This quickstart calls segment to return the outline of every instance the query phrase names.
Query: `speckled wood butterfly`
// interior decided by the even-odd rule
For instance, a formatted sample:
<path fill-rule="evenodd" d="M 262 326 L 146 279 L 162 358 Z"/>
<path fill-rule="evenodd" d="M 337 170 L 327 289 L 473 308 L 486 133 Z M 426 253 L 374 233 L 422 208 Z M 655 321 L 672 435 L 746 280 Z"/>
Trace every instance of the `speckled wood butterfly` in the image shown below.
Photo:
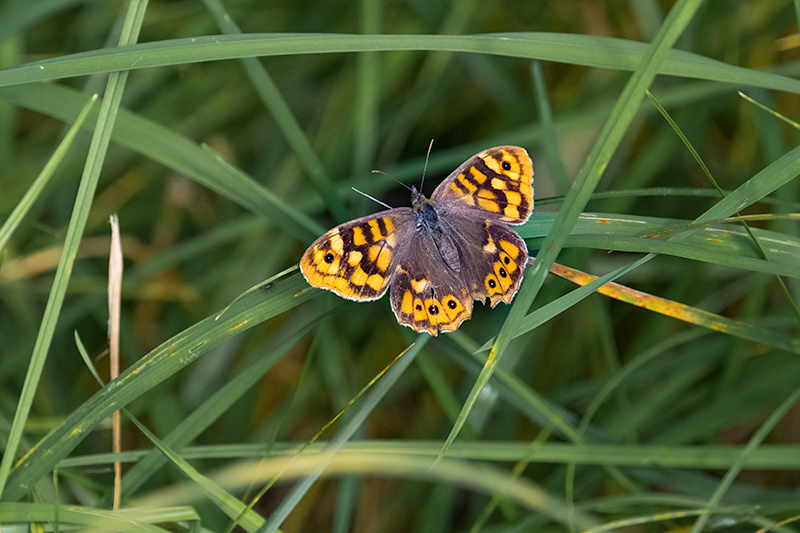
<path fill-rule="evenodd" d="M 528 256 L 526 244 L 508 225 L 519 225 L 527 221 L 533 209 L 533 165 L 523 147 L 501 146 L 482 151 L 469 159 L 445 179 L 435 190 L 429 199 L 412 187 L 412 206 L 390 209 L 342 224 L 325 233 L 306 250 L 300 262 L 302 273 L 312 286 L 330 290 L 345 298 L 356 300 L 373 300 L 381 298 L 391 284 L 391 305 L 399 323 L 432 334 L 454 331 L 472 314 L 473 300 L 484 300 L 488 297 L 493 307 L 499 302 L 510 303 L 518 290 Z"/>

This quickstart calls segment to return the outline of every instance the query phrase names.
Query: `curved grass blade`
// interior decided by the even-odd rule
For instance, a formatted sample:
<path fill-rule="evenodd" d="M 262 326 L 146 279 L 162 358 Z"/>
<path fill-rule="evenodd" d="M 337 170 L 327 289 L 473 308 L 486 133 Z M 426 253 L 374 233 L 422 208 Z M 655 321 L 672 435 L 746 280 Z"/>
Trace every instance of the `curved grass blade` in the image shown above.
<path fill-rule="evenodd" d="M 230 518 L 240 517 L 239 522 L 242 528 L 249 532 L 255 531 L 264 524 L 264 519 L 257 513 L 248 509 L 239 499 L 235 497 L 208 477 L 199 472 L 170 447 L 159 439 L 143 424 L 134 417 L 129 418 L 145 436 L 155 444 L 158 450 L 162 453 L 185 475 L 198 487 L 213 504 Z M 135 509 L 142 509 L 138 505 Z"/>
<path fill-rule="evenodd" d="M 272 366 L 310 330 L 312 324 L 306 324 L 290 335 L 267 354 L 236 377 L 229 381 L 188 416 L 163 440 L 157 438 L 127 410 L 123 409 L 126 415 L 156 446 L 140 458 L 123 478 L 124 490 L 128 493 L 136 489 L 149 477 L 160 470 L 168 459 L 172 461 L 191 478 L 201 475 L 191 468 L 186 469 L 187 463 L 173 450 L 181 449 L 215 421 L 261 379 Z M 95 368 L 76 332 L 76 342 L 82 357 L 87 366 L 101 387 L 105 385 Z M 208 491 L 218 499 L 225 501 L 228 509 L 235 513 L 238 508 L 238 517 L 242 517 L 249 509 L 227 501 L 226 494 L 218 493 L 216 487 L 209 487 Z M 119 459 L 121 454 L 115 450 L 114 455 Z M 254 516 L 248 516 L 248 521 L 252 523 Z M 206 480 L 199 480 L 200 485 L 206 484 Z M 118 459 L 114 464 L 120 464 Z"/>
<path fill-rule="evenodd" d="M 618 145 L 636 114 L 644 97 L 645 90 L 649 87 L 674 44 L 701 4 L 700 0 L 679 0 L 673 7 L 652 43 L 648 46 L 644 57 L 624 89 L 598 139 L 587 158 L 550 231 L 543 244 L 544 253 L 535 262 L 532 273 L 524 282 L 490 353 L 485 366 L 472 389 L 453 428 L 443 446 L 440 458 L 444 455 L 464 424 L 481 390 L 488 381 L 505 349 L 522 324 L 526 312 L 542 285 L 547 272 L 563 246 L 572 227 L 583 210 Z"/>
<path fill-rule="evenodd" d="M 276 281 L 266 297 L 261 301 L 250 304 L 246 302 L 236 305 L 219 321 L 210 316 L 163 343 L 123 372 L 120 377 L 109 383 L 75 410 L 26 454 L 10 473 L 6 490 L 3 494 L 3 500 L 15 500 L 19 498 L 73 449 L 98 424 L 117 410 L 189 364 L 218 344 L 243 331 L 298 305 L 320 293 L 309 289 L 301 275 L 295 275 L 283 280 Z"/>
<path fill-rule="evenodd" d="M 736 337 L 756 342 L 800 355 L 800 340 L 762 327 L 731 319 L 677 302 L 652 295 L 611 282 L 597 289 L 596 292 L 609 296 L 623 302 L 683 321 Z M 580 285 L 585 285 L 598 279 L 597 277 L 566 266 L 554 263 L 550 270 L 551 273 Z"/>
<path fill-rule="evenodd" d="M 311 324 L 303 326 L 286 337 L 286 339 L 269 350 L 266 354 L 245 370 L 229 381 L 193 411 L 162 440 L 164 445 L 177 450 L 181 450 L 204 431 L 259 381 L 280 358 L 303 337 L 308 333 Z M 163 467 L 166 458 L 155 449 L 149 452 L 127 471 L 122 479 L 122 488 L 125 494 L 129 495 L 140 487 L 149 478 Z"/>
<path fill-rule="evenodd" d="M 114 127 L 118 109 L 127 78 L 127 71 L 111 74 L 106 85 L 105 97 L 102 102 L 76 199 L 65 239 L 64 247 L 49 296 L 24 383 L 0 467 L 0 498 L 9 500 L 4 490 L 7 486 L 12 463 L 16 459 L 17 450 L 41 375 L 63 302 L 80 241 L 87 219 Z M 128 45 L 136 41 L 144 16 L 146 1 L 133 0 L 126 14 L 119 44 Z"/>
<path fill-rule="evenodd" d="M 93 95 L 87 102 L 55 151 L 47 163 L 18 204 L 0 228 L 0 249 L 1 251 L 32 206 L 66 155 L 71 145 L 97 99 L 97 95 Z"/>
<path fill-rule="evenodd" d="M 697 152 L 669 114 L 652 94 L 648 90 L 647 95 L 680 138 L 702 169 L 713 186 L 719 191 L 720 195 L 724 198 L 725 194 L 722 190 Z M 736 215 L 740 217 L 742 227 L 744 228 L 762 258 L 768 261 L 770 260 L 761 242 L 756 237 L 746 222 L 741 218 L 741 214 L 737 212 Z M 793 310 L 796 317 L 800 322 L 800 311 L 788 288 L 779 275 L 776 280 Z"/>
<path fill-rule="evenodd" d="M 740 458 L 745 447 L 741 445 L 692 445 L 616 444 L 586 441 L 579 443 L 549 442 L 536 447 L 536 453 L 531 457 L 531 442 L 509 441 L 489 441 L 475 442 L 457 441 L 450 449 L 449 457 L 466 460 L 508 462 L 528 459 L 537 463 L 561 464 L 572 461 L 582 465 L 633 467 L 652 466 L 668 468 L 720 470 L 729 468 Z M 407 455 L 432 459 L 439 454 L 441 442 L 432 440 L 350 440 L 337 454 L 392 456 Z M 764 444 L 746 458 L 742 468 L 751 470 L 800 470 L 800 444 Z M 264 455 L 264 443 L 238 443 L 230 445 L 206 445 L 181 448 L 180 454 L 185 460 L 206 459 L 214 460 L 249 459 L 261 459 Z M 119 457 L 109 453 L 85 455 L 66 458 L 59 463 L 59 468 L 68 468 L 109 465 L 114 461 L 135 462 L 150 452 L 146 450 L 129 450 L 121 453 Z M 296 455 L 306 445 L 279 441 L 270 452 L 270 456 L 287 460 Z M 307 454 L 320 454 L 329 441 L 318 441 L 304 449 Z M 785 383 L 790 383 L 795 376 L 786 377 Z M 763 384 L 765 389 L 772 384 Z"/>
<path fill-rule="evenodd" d="M 102 49 L 38 61 L 0 71 L 0 87 L 108 72 L 250 57 L 304 54 L 407 50 L 466 52 L 551 61 L 602 68 L 636 71 L 648 55 L 650 44 L 602 36 L 573 34 L 525 32 L 513 33 L 469 35 L 357 35 L 335 34 L 257 34 L 205 36 L 141 43 L 121 49 Z M 800 81 L 785 76 L 738 67 L 684 51 L 667 49 L 655 73 L 717 81 L 738 85 L 748 85 L 800 94 Z"/>
<path fill-rule="evenodd" d="M 381 371 L 374 376 L 357 394 L 347 401 L 337 414 L 333 416 L 330 420 L 297 451 L 296 457 L 302 454 L 305 450 L 311 446 L 361 397 L 404 355 L 406 354 L 411 347 L 409 347 L 398 355 Z M 263 497 L 263 495 L 282 477 L 280 472 L 274 475 L 251 501 L 247 508 L 249 509 Z M 236 526 L 235 522 L 232 526 Z"/>
<path fill-rule="evenodd" d="M 299 210 L 253 179 L 210 148 L 199 144 L 173 130 L 122 108 L 118 113 L 117 126 L 112 133 L 112 140 L 119 145 L 130 148 L 155 161 L 211 189 L 255 214 L 265 217 L 288 234 L 302 241 L 310 242 L 324 231 L 322 227 Z M 86 103 L 87 95 L 59 84 L 33 84 L 0 90 L 0 96 L 25 107 L 65 121 L 71 121 Z"/>
<path fill-rule="evenodd" d="M 319 454 L 304 454 L 296 460 L 289 458 L 273 458 L 263 463 L 259 461 L 248 461 L 222 470 L 211 478 L 219 486 L 231 491 L 250 483 L 264 481 L 277 472 L 285 472 L 287 478 L 301 477 L 308 472 L 324 470 L 326 476 L 355 474 L 427 480 L 440 483 L 448 483 L 490 494 L 497 494 L 515 502 L 527 509 L 543 513 L 559 522 L 566 523 L 567 519 L 566 505 L 526 478 L 518 478 L 500 470 L 449 458 L 443 460 L 435 468 L 431 468 L 431 458 L 412 455 L 338 453 L 329 458 L 324 452 Z M 174 501 L 184 502 L 198 496 L 198 491 L 184 488 L 170 488 L 150 494 L 136 503 L 137 507 L 145 507 L 151 502 L 167 506 Z M 591 528 L 597 522 L 587 513 L 577 513 L 577 523 L 584 528 Z M 262 531 L 270 531 L 265 527 Z"/>
<path fill-rule="evenodd" d="M 311 472 L 301 478 L 277 507 L 259 531 L 272 533 L 276 531 L 317 479 L 321 476 L 329 462 L 333 460 L 335 455 L 352 437 L 355 432 L 378 403 L 389 391 L 412 363 L 416 355 L 431 337 L 423 334 L 417 337 L 417 341 L 405 351 L 401 355 L 371 390 L 365 396 L 362 404 L 356 407 L 351 417 L 342 427 L 324 449 L 322 453 L 322 460 Z"/>
<path fill-rule="evenodd" d="M 344 208 L 344 203 L 332 183 L 331 179 L 291 110 L 288 104 L 262 63 L 256 57 L 241 58 L 242 67 L 281 131 L 287 142 L 305 169 L 311 182 L 318 191 L 328 209 L 340 223 L 350 218 Z M 228 14 L 219 0 L 203 0 L 206 6 L 214 17 L 221 30 L 227 34 L 240 35 L 241 30 Z"/>
<path fill-rule="evenodd" d="M 168 523 L 176 525 L 185 521 L 199 525 L 200 517 L 192 507 L 185 506 L 144 509 L 139 508 L 116 511 L 80 506 L 58 505 L 43 503 L 0 503 L 0 522 L 7 526 L 16 523 L 26 524 L 56 522 L 89 528 L 96 527 L 106 531 L 121 531 L 139 533 L 161 533 L 172 530 L 152 525 Z"/>

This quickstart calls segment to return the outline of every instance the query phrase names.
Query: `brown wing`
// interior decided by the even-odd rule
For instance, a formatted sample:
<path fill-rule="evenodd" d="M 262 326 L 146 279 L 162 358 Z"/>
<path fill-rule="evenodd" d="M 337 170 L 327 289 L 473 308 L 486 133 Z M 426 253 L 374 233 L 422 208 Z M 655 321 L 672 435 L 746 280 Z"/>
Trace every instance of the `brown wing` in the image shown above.
<path fill-rule="evenodd" d="M 505 222 L 514 225 L 521 224 L 527 221 L 533 209 L 533 167 L 531 159 L 524 149 L 516 146 L 501 146 L 485 150 L 473 156 L 447 177 L 437 188 L 430 199 L 442 203 L 462 205 L 464 209 L 479 212 L 481 217 Z"/>
<path fill-rule="evenodd" d="M 525 243 L 506 223 L 482 220 L 445 210 L 440 214 L 460 255 L 458 272 L 449 267 L 437 249 L 433 240 L 424 234 L 417 234 L 408 249 L 398 259 L 392 276 L 391 303 L 398 322 L 419 331 L 427 331 L 434 336 L 439 332 L 455 331 L 463 321 L 471 317 L 474 300 L 485 301 L 488 297 L 493 308 L 500 301 L 510 303 L 519 289 L 528 255 Z"/>
<path fill-rule="evenodd" d="M 356 300 L 374 300 L 380 298 L 386 291 L 391 280 L 397 255 L 409 241 L 408 233 L 413 230 L 413 214 L 410 208 L 396 208 L 360 218 L 337 226 L 316 240 L 305 252 L 300 262 L 301 271 L 310 285 L 332 291 L 345 298 Z"/>

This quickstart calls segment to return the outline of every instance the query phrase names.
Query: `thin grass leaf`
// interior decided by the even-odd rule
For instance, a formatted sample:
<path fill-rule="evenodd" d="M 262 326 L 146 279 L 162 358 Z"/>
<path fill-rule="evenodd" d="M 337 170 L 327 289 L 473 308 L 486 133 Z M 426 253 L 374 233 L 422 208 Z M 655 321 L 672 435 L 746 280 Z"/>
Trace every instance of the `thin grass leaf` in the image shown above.
<path fill-rule="evenodd" d="M 136 424 L 157 445 L 145 455 L 140 457 L 122 480 L 126 494 L 130 493 L 140 486 L 147 478 L 160 471 L 166 461 L 177 456 L 173 449 L 181 449 L 210 425 L 248 390 L 292 347 L 309 331 L 311 324 L 307 324 L 288 336 L 286 340 L 210 397 L 190 415 L 163 440 L 158 439 L 132 415 L 126 411 L 126 416 Z M 100 385 L 104 384 L 76 333 L 76 340 L 84 361 Z M 236 517 L 243 517 L 251 509 L 242 507 Z M 179 457 L 176 466 L 183 470 L 186 463 Z M 200 473 L 190 470 L 184 472 L 190 477 L 194 477 Z M 118 460 L 122 454 L 120 450 L 114 450 L 113 454 Z M 117 500 L 117 488 L 115 483 L 114 499 Z M 215 493 L 218 488 L 210 487 L 211 493 Z M 217 495 L 225 500 L 225 495 L 221 493 Z M 234 504 L 230 509 L 240 506 Z M 115 465 L 121 461 L 115 461 Z"/>
<path fill-rule="evenodd" d="M 735 462 L 728 470 L 709 500 L 707 506 L 710 512 L 714 512 L 724 496 L 740 472 L 747 456 L 759 447 L 776 425 L 800 399 L 800 387 L 792 392 L 758 429 L 749 441 L 747 445 Z M 692 528 L 691 533 L 700 533 L 709 520 L 710 514 L 699 516 Z"/>
<path fill-rule="evenodd" d="M 581 443 L 548 442 L 536 447 L 536 453 L 531 455 L 531 442 L 511 441 L 471 442 L 459 441 L 453 444 L 449 457 L 472 461 L 503 462 L 529 460 L 534 463 L 565 464 L 573 460 L 578 464 L 585 465 L 632 467 L 654 466 L 666 468 L 721 470 L 731 468 L 742 456 L 745 445 L 660 445 L 597 443 L 588 441 Z M 351 454 L 355 457 L 366 455 L 384 456 L 413 456 L 434 459 L 440 451 L 440 442 L 435 440 L 352 440 L 342 447 L 338 454 Z M 800 444 L 763 444 L 744 459 L 742 468 L 749 470 L 795 470 L 800 468 Z M 185 460 L 260 459 L 264 456 L 264 443 L 235 443 L 237 444 L 192 446 L 181 448 L 180 453 Z M 150 452 L 146 450 L 129 450 L 117 455 L 109 453 L 93 454 L 66 458 L 58 464 L 60 469 L 110 465 L 114 461 L 135 462 Z M 268 456 L 289 459 L 295 456 L 306 445 L 289 442 L 277 442 Z M 320 454 L 330 441 L 318 441 L 303 450 L 308 454 Z"/>
<path fill-rule="evenodd" d="M 0 250 L 2 250 L 43 190 L 63 160 L 97 99 L 97 95 L 93 95 L 87 102 L 55 151 L 31 186 L 0 228 Z"/>
<path fill-rule="evenodd" d="M 432 469 L 430 459 L 413 456 L 397 456 L 384 454 L 377 456 L 338 453 L 331 457 L 323 454 L 304 454 L 298 458 L 272 459 L 266 462 L 246 462 L 223 470 L 214 475 L 213 480 L 216 485 L 232 490 L 255 481 L 262 481 L 277 472 L 284 472 L 288 478 L 300 477 L 306 472 L 323 470 L 329 476 L 353 472 L 357 474 L 396 477 L 410 477 L 440 482 L 447 482 L 482 492 L 500 494 L 527 508 L 541 512 L 560 522 L 566 522 L 565 504 L 527 479 L 519 479 L 498 470 L 482 468 L 478 471 L 476 466 L 457 460 L 445 459 Z M 145 507 L 153 501 L 168 505 L 174 501 L 184 501 L 198 497 L 198 492 L 183 488 L 163 490 L 149 495 L 136 503 Z M 592 527 L 596 520 L 584 513 L 578 513 L 577 523 L 583 527 Z"/>
<path fill-rule="evenodd" d="M 248 510 L 246 506 L 234 496 L 221 487 L 211 479 L 194 468 L 177 453 L 154 435 L 147 427 L 132 416 L 131 420 L 162 453 L 186 476 L 195 484 L 216 507 L 232 519 L 239 517 L 238 522 L 241 527 L 249 532 L 256 531 L 264 522 L 263 518 L 255 512 Z"/>
<path fill-rule="evenodd" d="M 296 275 L 276 282 L 265 297 L 258 302 L 243 302 L 235 306 L 221 320 L 215 320 L 216 313 L 168 340 L 121 373 L 120 377 L 108 384 L 71 413 L 67 418 L 27 453 L 24 459 L 17 464 L 9 477 L 4 499 L 13 500 L 22 497 L 26 490 L 50 470 L 87 436 L 89 432 L 113 412 L 148 391 L 201 356 L 220 343 L 266 320 L 300 304 L 318 293 L 307 289 L 307 285 L 300 275 Z"/>
<path fill-rule="evenodd" d="M 800 129 L 800 123 L 790 119 L 772 109 L 771 109 L 740 91 L 738 93 L 742 98 L 751 103 L 755 105 L 764 111 L 777 118 L 783 121 L 791 126 L 796 129 Z"/>
<path fill-rule="evenodd" d="M 264 217 L 287 233 L 301 240 L 309 242 L 324 231 L 322 227 L 271 191 L 248 176 L 210 148 L 202 146 L 171 129 L 123 109 L 118 113 L 117 126 L 112 133 L 112 139 L 115 143 L 131 148 L 177 172 L 184 175 L 213 190 L 254 213 Z M 71 120 L 85 104 L 87 97 L 79 92 L 60 85 L 34 84 L 5 91 L 0 90 L 0 96 L 21 105 L 63 120 Z"/>
<path fill-rule="evenodd" d="M 63 524 L 77 525 L 83 528 L 98 528 L 106 531 L 110 530 L 140 533 L 158 533 L 170 530 L 152 524 L 175 524 L 185 521 L 199 523 L 200 517 L 193 508 L 184 506 L 167 508 L 143 509 L 128 509 L 117 511 L 112 511 L 81 506 L 70 506 L 60 505 L 56 514 L 55 505 L 44 503 L 0 503 L 0 520 L 6 526 L 16 523 L 24 524 L 52 522 L 57 518 Z"/>
<path fill-rule="evenodd" d="M 345 403 L 343 407 L 310 438 L 300 449 L 297 454 L 298 457 L 309 447 L 313 445 L 327 430 L 335 424 L 338 419 L 347 413 L 351 406 L 355 403 L 372 388 L 374 384 L 382 378 L 408 350 L 408 348 L 402 352 L 383 369 L 374 376 L 361 390 Z M 252 508 L 280 479 L 283 473 L 279 471 L 275 474 L 251 500 L 248 509 Z M 236 520 L 231 525 L 230 530 L 238 524 Z M 305 365 L 304 370 L 310 367 Z"/>
<path fill-rule="evenodd" d="M 752 215 L 739 215 L 717 220 L 706 221 L 699 223 L 690 223 L 680 227 L 668 230 L 664 230 L 648 235 L 644 235 L 645 238 L 654 239 L 658 239 L 676 234 L 685 231 L 695 230 L 728 223 L 759 221 L 792 220 L 800 220 L 800 213 L 776 214 L 768 213 L 770 214 Z"/>
<path fill-rule="evenodd" d="M 535 97 L 542 126 L 542 139 L 546 160 L 559 194 L 566 194 L 569 189 L 569 183 L 556 141 L 557 137 L 544 76 L 540 61 L 532 61 L 530 68 L 535 93 Z"/>
<path fill-rule="evenodd" d="M 766 328 L 731 319 L 690 306 L 634 290 L 612 282 L 600 287 L 597 292 L 629 304 L 633 305 L 683 321 L 736 337 L 756 342 L 800 355 L 800 340 Z M 596 277 L 556 263 L 551 268 L 551 273 L 580 285 L 585 285 L 598 279 Z"/>
<path fill-rule="evenodd" d="M 759 200 L 796 177 L 800 172 L 800 147 L 789 152 L 750 179 L 695 220 L 696 223 L 728 217 Z M 576 290 L 576 298 L 572 301 L 573 305 L 588 295 L 583 289 L 590 287 L 596 289 L 599 285 L 591 285 L 603 279 L 603 284 L 615 280 L 620 276 L 652 259 L 654 255 L 652 253 L 628 266 L 606 275 L 591 283 Z M 520 335 L 548 319 L 542 316 L 542 311 L 546 309 L 552 312 L 561 312 L 550 308 L 551 303 L 535 311 L 525 319 L 526 327 L 516 328 Z M 690 231 L 675 235 L 669 241 L 680 242 L 692 237 L 695 233 Z M 534 270 L 539 263 L 538 259 L 534 264 Z M 537 320 L 532 320 L 533 316 L 537 316 Z M 558 308 L 566 309 L 570 306 Z"/>
<path fill-rule="evenodd" d="M 365 396 L 362 403 L 353 408 L 351 416 L 325 448 L 322 460 L 318 466 L 308 474 L 302 477 L 276 508 L 259 531 L 272 533 L 277 530 L 289 514 L 296 506 L 312 485 L 322 474 L 328 462 L 332 460 L 341 447 L 351 439 L 355 432 L 378 403 L 404 373 L 413 361 L 417 353 L 426 343 L 430 337 L 425 335 L 420 335 L 415 343 L 404 352 Z"/>
<path fill-rule="evenodd" d="M 701 222 L 709 220 L 723 219 L 730 216 L 757 202 L 788 182 L 800 175 L 800 146 L 790 151 L 748 180 L 695 220 L 695 222 Z"/>
<path fill-rule="evenodd" d="M 106 49 L 80 53 L 40 61 L 0 71 L 0 87 L 108 72 L 250 57 L 324 53 L 345 53 L 374 51 L 413 50 L 467 52 L 552 61 L 602 68 L 635 71 L 647 55 L 648 44 L 600 36 L 572 34 L 527 32 L 464 36 L 458 35 L 356 35 L 322 34 L 258 34 L 205 36 L 138 44 L 122 50 Z M 796 93 L 800 92 L 800 82 L 784 76 L 737 67 L 684 51 L 668 50 L 656 73 L 717 81 L 740 85 L 749 85 Z M 664 28 L 672 24 L 668 18 Z"/>
<path fill-rule="evenodd" d="M 82 234 L 86 223 L 109 142 L 127 77 L 127 71 L 113 74 L 109 77 L 104 98 L 99 111 L 95 133 L 93 137 L 70 222 L 59 264 L 33 351 L 25 381 L 0 467 L 0 497 L 6 501 L 19 498 L 9 498 L 5 491 L 24 426 L 27 420 L 61 309 Z M 129 6 L 119 44 L 127 45 L 136 41 L 142 23 L 146 1 L 133 0 Z"/>
<path fill-rule="evenodd" d="M 369 172 L 375 159 L 378 137 L 378 107 L 380 96 L 380 73 L 381 69 L 380 54 L 376 52 L 363 52 L 358 54 L 357 76 L 355 98 L 355 133 L 353 145 L 353 173 L 364 173 Z M 377 34 L 381 32 L 382 2 L 375 0 L 361 0 L 359 4 L 359 29 L 362 34 Z"/>
<path fill-rule="evenodd" d="M 707 226 L 719 224 L 718 220 L 686 223 L 685 221 L 604 213 L 582 213 L 566 243 L 567 247 L 589 248 L 601 250 L 625 252 L 654 253 L 679 257 L 763 273 L 771 273 L 797 278 L 800 274 L 800 239 L 794 236 L 767 230 L 756 229 L 752 230 L 762 243 L 771 261 L 765 261 L 755 249 L 749 236 L 741 227 L 733 226 L 714 228 Z M 556 215 L 549 213 L 539 213 L 519 232 L 534 247 L 541 241 L 541 236 L 551 228 Z M 673 239 L 666 240 L 650 238 L 655 235 L 672 235 L 685 234 L 681 240 Z"/>
<path fill-rule="evenodd" d="M 515 337 L 525 317 L 525 313 L 532 303 L 542 284 L 547 271 L 563 246 L 571 228 L 583 210 L 622 137 L 635 115 L 644 96 L 644 92 L 655 77 L 670 49 L 701 4 L 698 0 L 683 0 L 675 4 L 656 37 L 647 50 L 641 64 L 633 74 L 616 104 L 607 123 L 600 134 L 554 222 L 553 229 L 544 240 L 541 253 L 534 264 L 533 271 L 522 285 L 514 303 L 489 355 L 486 365 L 466 400 L 460 416 L 443 446 L 441 456 L 443 456 L 463 425 L 480 391 L 488 381 L 509 342 Z"/>
<path fill-rule="evenodd" d="M 242 198 L 248 194 L 254 194 L 260 200 L 264 199 L 261 206 L 255 206 L 250 201 L 246 201 L 256 214 L 262 214 L 269 217 L 271 221 L 285 228 L 291 227 L 290 233 L 304 236 L 308 233 L 314 234 L 319 233 L 319 225 L 276 195 L 269 189 L 254 183 L 252 179 L 207 146 L 203 146 L 204 150 L 214 159 L 217 164 L 215 169 L 218 173 L 213 179 L 212 187 L 217 184 L 227 184 L 226 189 L 234 193 L 236 197 Z M 294 226 L 301 226 L 296 230 Z"/>
<path fill-rule="evenodd" d="M 326 206 L 338 221 L 343 221 L 349 218 L 343 206 L 344 205 L 337 191 L 332 185 L 332 180 L 294 115 L 291 109 L 269 74 L 257 58 L 242 58 L 241 63 L 248 77 L 283 134 L 285 139 L 305 169 L 312 184 L 316 187 Z M 217 24 L 225 34 L 241 34 L 239 27 L 228 14 L 219 0 L 204 0 L 205 5 L 214 17 Z"/>
<path fill-rule="evenodd" d="M 704 173 L 712 184 L 719 192 L 722 197 L 725 197 L 724 193 L 697 152 L 675 122 L 652 94 L 648 90 L 647 95 L 672 127 L 678 134 L 684 144 L 701 167 Z M 741 214 L 737 212 L 737 216 L 740 218 L 742 227 L 743 227 L 759 252 L 761 258 L 769 261 L 769 257 L 760 241 L 754 234 L 747 222 L 742 219 Z M 777 275 L 776 280 L 783 292 L 787 300 L 793 309 L 796 317 L 800 322 L 800 311 L 788 288 L 781 278 Z"/>

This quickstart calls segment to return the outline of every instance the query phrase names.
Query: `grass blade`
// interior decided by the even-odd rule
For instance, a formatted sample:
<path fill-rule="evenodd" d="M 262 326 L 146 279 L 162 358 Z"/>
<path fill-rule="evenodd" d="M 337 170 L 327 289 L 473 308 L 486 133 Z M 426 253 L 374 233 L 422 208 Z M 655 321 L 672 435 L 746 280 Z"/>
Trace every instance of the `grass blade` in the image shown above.
<path fill-rule="evenodd" d="M 83 231 L 85 226 L 115 122 L 117 112 L 127 77 L 127 72 L 118 72 L 111 75 L 106 86 L 105 97 L 101 105 L 96 128 L 87 158 L 59 264 L 33 351 L 6 448 L 0 466 L 0 497 L 7 499 L 4 491 L 25 423 L 26 423 L 58 319 Z M 127 45 L 136 41 L 143 18 L 146 1 L 133 0 L 129 7 L 119 45 Z"/>
<path fill-rule="evenodd" d="M 465 422 L 480 392 L 491 376 L 508 344 L 523 321 L 525 313 L 532 303 L 548 272 L 579 216 L 589 199 L 625 132 L 635 116 L 648 88 L 669 51 L 701 4 L 700 0 L 683 0 L 675 4 L 655 39 L 649 47 L 641 64 L 632 76 L 616 104 L 610 117 L 582 168 L 555 221 L 552 229 L 542 244 L 543 253 L 538 256 L 531 272 L 521 287 L 518 295 L 490 353 L 485 367 L 472 389 L 452 430 L 443 446 L 441 456 L 443 456 Z"/>

